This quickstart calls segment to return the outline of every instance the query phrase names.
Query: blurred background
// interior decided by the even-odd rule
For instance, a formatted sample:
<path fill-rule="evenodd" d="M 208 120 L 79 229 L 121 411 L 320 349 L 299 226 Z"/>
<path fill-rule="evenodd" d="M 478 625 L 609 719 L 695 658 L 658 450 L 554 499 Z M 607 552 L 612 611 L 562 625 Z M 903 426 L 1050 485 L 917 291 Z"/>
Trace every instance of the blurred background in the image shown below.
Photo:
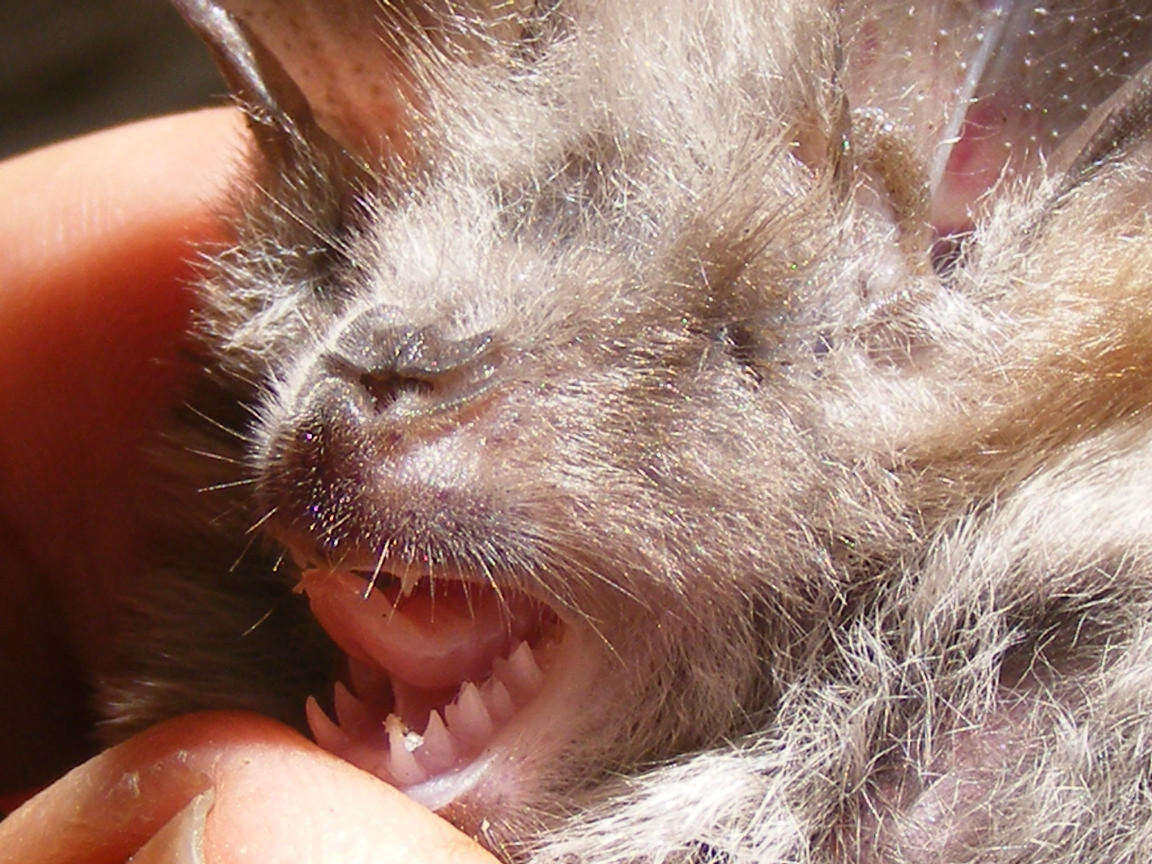
<path fill-rule="evenodd" d="M 226 102 L 225 90 L 205 49 L 165 0 L 0 0 L 0 159 L 57 140 L 143 117 Z"/>

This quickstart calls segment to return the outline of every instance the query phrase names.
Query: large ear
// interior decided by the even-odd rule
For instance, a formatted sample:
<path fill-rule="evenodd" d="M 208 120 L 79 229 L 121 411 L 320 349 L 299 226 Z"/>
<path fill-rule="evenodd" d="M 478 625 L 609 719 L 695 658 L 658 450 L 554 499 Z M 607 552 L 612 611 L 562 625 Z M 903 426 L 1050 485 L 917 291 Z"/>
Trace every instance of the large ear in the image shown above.
<path fill-rule="evenodd" d="M 1104 118 L 1115 114 L 1114 123 L 1128 122 L 1111 107 L 1099 112 L 1152 58 L 1152 0 L 1052 0 L 1043 4 L 1011 0 L 983 3 L 958 3 L 934 0 L 912 7 L 898 0 L 852 0 L 845 5 L 849 11 L 849 97 L 854 106 L 877 107 L 908 132 L 923 163 L 928 165 L 932 223 L 941 233 L 967 228 L 1000 180 L 1071 168 L 1081 149 L 1092 160 L 1086 141 L 1071 147 L 1071 158 L 1054 156 L 1070 137 L 1105 126 Z M 1134 107 L 1133 92 L 1120 98 Z"/>
<path fill-rule="evenodd" d="M 173 0 L 175 6 L 208 44 L 235 97 L 246 107 L 259 148 L 275 163 L 289 162 L 303 151 L 342 151 L 370 161 L 388 152 L 403 152 L 413 114 L 412 86 L 399 45 L 421 25 L 393 4 L 368 0 Z"/>

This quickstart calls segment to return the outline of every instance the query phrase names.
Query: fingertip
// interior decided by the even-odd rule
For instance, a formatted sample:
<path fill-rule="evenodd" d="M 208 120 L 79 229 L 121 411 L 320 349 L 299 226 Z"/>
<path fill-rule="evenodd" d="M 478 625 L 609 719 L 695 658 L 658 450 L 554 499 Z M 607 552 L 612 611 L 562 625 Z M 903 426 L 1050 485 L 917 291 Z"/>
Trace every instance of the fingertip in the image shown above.
<path fill-rule="evenodd" d="M 119 863 L 134 854 L 133 864 L 168 861 L 214 864 L 343 864 L 348 861 L 381 862 L 495 864 L 495 859 L 458 830 L 393 787 L 324 751 L 289 728 L 258 715 L 219 712 L 178 718 L 147 731 L 85 763 L 0 823 L 0 864 L 45 864 L 65 860 L 79 864 Z"/>
<path fill-rule="evenodd" d="M 208 864 L 204 844 L 208 816 L 215 799 L 215 789 L 209 789 L 195 797 L 136 852 L 125 864 Z"/>
<path fill-rule="evenodd" d="M 235 108 L 215 108 L 140 121 L 40 148 L 0 163 L 0 248 L 5 249 L 5 295 L 20 285 L 52 273 L 56 266 L 99 256 L 106 245 L 139 235 L 142 227 L 160 225 L 192 236 L 210 228 L 203 216 L 243 163 L 246 141 L 242 118 Z"/>

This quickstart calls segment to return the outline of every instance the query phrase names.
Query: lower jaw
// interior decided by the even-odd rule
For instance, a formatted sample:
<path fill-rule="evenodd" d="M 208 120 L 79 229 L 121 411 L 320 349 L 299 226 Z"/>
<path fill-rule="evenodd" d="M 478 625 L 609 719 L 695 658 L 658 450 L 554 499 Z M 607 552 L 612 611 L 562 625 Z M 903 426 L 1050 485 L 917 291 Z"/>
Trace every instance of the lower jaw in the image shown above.
<path fill-rule="evenodd" d="M 481 682 L 465 682 L 450 703 L 432 712 L 425 728 L 410 729 L 396 712 L 397 702 L 366 705 L 338 684 L 335 698 L 338 723 L 333 723 L 311 697 L 307 706 L 308 720 L 317 744 L 396 787 L 431 809 L 438 810 L 464 801 L 485 811 L 521 798 L 530 776 L 571 747 L 584 725 L 602 673 L 597 652 L 589 637 L 574 627 L 557 624 L 531 645 L 522 642 L 508 656 L 497 660 L 489 677 Z M 360 668 L 351 676 L 362 697 L 380 689 L 379 674 Z"/>

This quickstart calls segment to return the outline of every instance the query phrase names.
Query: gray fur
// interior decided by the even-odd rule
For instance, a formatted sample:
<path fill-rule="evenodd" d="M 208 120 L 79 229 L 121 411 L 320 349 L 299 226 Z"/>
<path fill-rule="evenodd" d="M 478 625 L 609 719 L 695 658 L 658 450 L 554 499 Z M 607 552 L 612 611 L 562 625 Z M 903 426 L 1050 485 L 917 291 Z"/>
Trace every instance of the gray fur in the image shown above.
<path fill-rule="evenodd" d="M 207 263 L 199 333 L 212 371 L 181 441 L 235 464 L 176 452 L 163 474 L 181 503 L 156 531 L 198 535 L 159 565 L 161 588 L 114 696 L 113 718 L 125 729 L 192 708 L 243 704 L 298 722 L 304 696 L 326 681 L 331 655 L 290 592 L 297 575 L 272 540 L 244 553 L 249 528 L 335 561 L 366 548 L 465 568 L 544 598 L 597 635 L 597 683 L 547 759 L 526 755 L 522 781 L 502 799 L 445 813 L 509 860 L 596 862 L 1139 862 L 1152 858 L 1152 628 L 1152 426 L 1152 243 L 1146 207 L 1149 150 L 1141 133 L 1067 176 L 1050 150 L 1020 147 L 1014 171 L 989 190 L 955 264 L 930 266 L 945 143 L 963 70 L 928 60 L 941 42 L 965 54 L 981 13 L 965 4 L 930 4 L 909 20 L 902 5 L 789 2 L 560 2 L 555 4 L 372 6 L 376 32 L 330 25 L 320 40 L 358 39 L 349 56 L 389 58 L 376 77 L 399 76 L 392 119 L 363 118 L 364 102 L 330 85 L 354 79 L 351 61 L 297 82 L 317 114 L 253 160 L 254 183 L 231 203 L 238 241 Z M 364 318 L 396 328 L 433 327 L 449 342 L 489 334 L 493 388 L 459 424 L 412 396 L 399 451 L 383 446 L 377 429 L 340 419 L 319 427 L 340 468 L 318 468 L 298 437 L 347 397 L 317 365 Z M 244 3 L 235 10 L 299 78 L 291 41 Z M 1081 13 L 1115 23 L 1125 8 L 1100 4 Z M 246 643 L 235 635 L 275 610 Z"/>

